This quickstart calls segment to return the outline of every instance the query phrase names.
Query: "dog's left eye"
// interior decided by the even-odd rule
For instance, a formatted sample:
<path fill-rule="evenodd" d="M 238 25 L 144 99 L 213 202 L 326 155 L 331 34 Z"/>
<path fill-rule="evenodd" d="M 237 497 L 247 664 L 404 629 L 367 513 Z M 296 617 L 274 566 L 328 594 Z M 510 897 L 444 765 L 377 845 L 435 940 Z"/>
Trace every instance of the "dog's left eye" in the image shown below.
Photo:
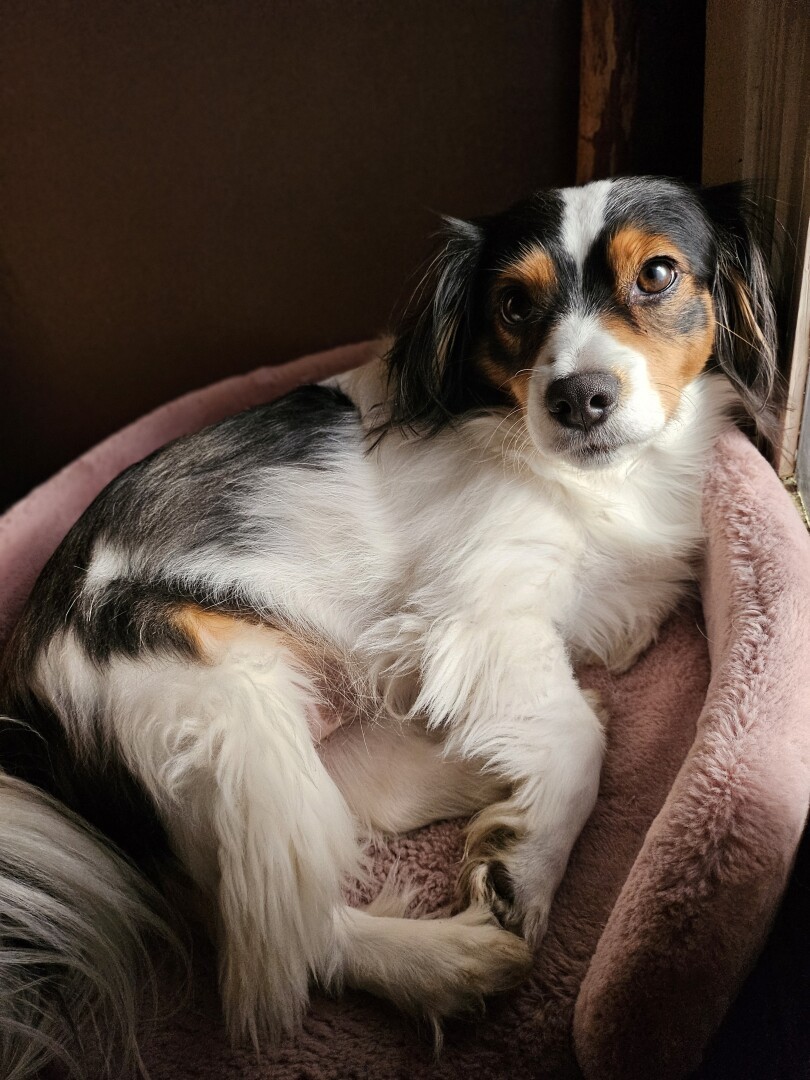
<path fill-rule="evenodd" d="M 644 264 L 638 276 L 636 284 L 640 291 L 646 294 L 655 294 L 662 293 L 673 284 L 677 276 L 675 269 L 671 262 L 665 259 L 653 259 Z"/>
<path fill-rule="evenodd" d="M 511 288 L 504 292 L 500 301 L 500 313 L 504 322 L 510 325 L 514 325 L 525 321 L 531 312 L 532 306 L 531 297 L 521 288 Z"/>

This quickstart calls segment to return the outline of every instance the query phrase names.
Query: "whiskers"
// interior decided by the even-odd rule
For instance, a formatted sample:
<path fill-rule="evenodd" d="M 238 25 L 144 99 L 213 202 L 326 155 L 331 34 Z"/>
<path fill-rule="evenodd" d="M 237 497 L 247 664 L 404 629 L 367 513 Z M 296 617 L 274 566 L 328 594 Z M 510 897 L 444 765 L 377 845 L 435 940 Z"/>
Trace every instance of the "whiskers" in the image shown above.
<path fill-rule="evenodd" d="M 495 454 L 499 457 L 505 473 L 516 471 L 519 476 L 532 473 L 531 459 L 537 456 L 537 451 L 526 422 L 526 405 L 519 402 L 501 416 L 497 424 L 490 430 L 486 439 L 481 448 L 482 456 L 479 460 L 480 465 Z M 502 392 L 510 392 L 509 382 L 523 375 L 531 377 L 534 369 L 530 367 L 517 370 L 508 379 L 504 379 L 496 388 Z"/>

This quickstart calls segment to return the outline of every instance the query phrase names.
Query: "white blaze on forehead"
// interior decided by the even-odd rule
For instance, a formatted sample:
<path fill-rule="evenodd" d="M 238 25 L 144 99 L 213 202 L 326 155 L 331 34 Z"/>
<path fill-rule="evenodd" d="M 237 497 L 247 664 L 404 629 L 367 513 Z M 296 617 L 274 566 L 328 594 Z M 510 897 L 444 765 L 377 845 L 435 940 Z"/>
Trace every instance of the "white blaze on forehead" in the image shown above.
<path fill-rule="evenodd" d="M 596 315 L 572 310 L 562 318 L 550 333 L 541 356 L 541 361 L 549 379 L 590 372 L 608 372 L 621 379 L 629 373 L 634 379 L 636 371 L 646 380 L 646 360 L 642 353 L 628 347 L 613 336 Z"/>
<path fill-rule="evenodd" d="M 580 274 L 589 249 L 605 225 L 607 196 L 613 182 L 603 179 L 580 187 L 562 189 L 561 194 L 563 202 L 562 235 L 562 242 L 565 249 L 572 257 Z"/>
<path fill-rule="evenodd" d="M 583 371 L 611 370 L 610 361 L 618 350 L 617 344 L 604 330 L 596 316 L 573 311 L 566 314 L 557 324 L 548 337 L 544 351 L 544 359 L 546 363 L 552 362 L 554 366 L 553 377 L 559 378 Z"/>

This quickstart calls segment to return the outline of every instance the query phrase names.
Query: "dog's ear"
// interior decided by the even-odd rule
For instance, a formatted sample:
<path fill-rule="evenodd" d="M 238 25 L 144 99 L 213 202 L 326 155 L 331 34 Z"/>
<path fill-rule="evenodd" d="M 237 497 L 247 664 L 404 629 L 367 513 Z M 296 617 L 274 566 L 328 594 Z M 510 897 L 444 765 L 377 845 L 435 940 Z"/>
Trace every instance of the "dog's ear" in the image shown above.
<path fill-rule="evenodd" d="M 424 269 L 421 279 L 399 322 L 392 345 L 387 355 L 390 401 L 390 424 L 425 433 L 436 433 L 463 410 L 465 401 L 465 364 L 473 336 L 474 294 L 483 241 L 482 231 L 477 224 L 446 217 L 439 235 L 439 247 Z"/>
<path fill-rule="evenodd" d="M 715 361 L 735 387 L 745 408 L 762 436 L 773 442 L 779 431 L 782 384 L 777 365 L 778 343 L 776 320 L 768 270 L 760 245 L 763 228 L 757 207 L 742 185 L 730 184 L 701 190 L 701 199 L 714 228 L 717 255 L 713 294 L 717 324 L 714 352 Z"/>

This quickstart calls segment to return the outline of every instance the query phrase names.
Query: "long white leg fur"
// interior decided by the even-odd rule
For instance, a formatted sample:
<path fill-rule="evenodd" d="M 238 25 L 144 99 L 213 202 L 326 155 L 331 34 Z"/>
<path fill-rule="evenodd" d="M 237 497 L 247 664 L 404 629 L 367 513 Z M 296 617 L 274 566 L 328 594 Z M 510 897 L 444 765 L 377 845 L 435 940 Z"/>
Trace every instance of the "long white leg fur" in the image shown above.
<path fill-rule="evenodd" d="M 102 678 L 68 637 L 51 646 L 62 654 L 46 658 L 39 675 L 47 689 L 49 671 L 72 669 L 76 709 L 95 701 L 130 768 L 150 792 L 166 824 L 174 847 L 194 879 L 219 907 L 222 1005 L 234 1037 L 276 1036 L 295 1028 L 305 1007 L 310 980 L 335 989 L 344 981 L 390 998 L 408 1009 L 433 1018 L 467 1009 L 472 1001 L 517 982 L 525 973 L 529 954 L 523 942 L 490 923 L 488 912 L 473 912 L 451 919 L 422 921 L 376 917 L 345 906 L 342 887 L 358 874 L 362 857 L 351 812 L 313 747 L 307 720 L 319 704 L 317 693 L 293 655 L 270 631 L 236 622 L 232 630 L 204 641 L 211 662 L 204 665 L 169 656 L 144 660 L 114 659 Z"/>

